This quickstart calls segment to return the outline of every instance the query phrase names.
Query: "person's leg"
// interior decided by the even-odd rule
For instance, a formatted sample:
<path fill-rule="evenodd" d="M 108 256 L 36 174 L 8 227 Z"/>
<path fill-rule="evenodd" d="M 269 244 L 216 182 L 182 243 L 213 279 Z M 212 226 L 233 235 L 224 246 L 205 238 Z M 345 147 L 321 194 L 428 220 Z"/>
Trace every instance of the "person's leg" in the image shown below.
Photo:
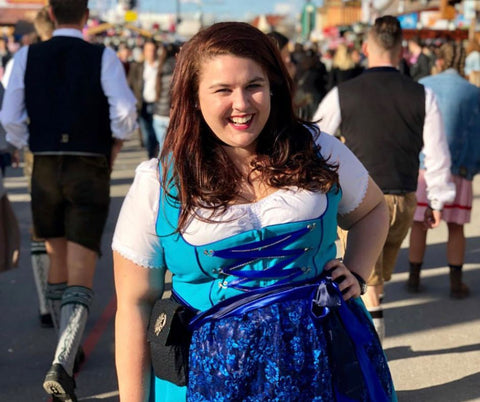
<path fill-rule="evenodd" d="M 79 350 L 88 316 L 89 308 L 93 299 L 93 280 L 96 264 L 100 250 L 101 237 L 108 213 L 109 199 L 109 168 L 107 159 L 103 157 L 68 156 L 64 158 L 64 169 L 61 177 L 63 193 L 67 201 L 64 210 L 65 241 L 66 259 L 67 285 L 61 301 L 59 332 L 59 337 L 51 368 L 45 378 L 44 387 L 47 392 L 63 400 L 67 398 L 75 399 L 74 391 L 75 385 L 73 377 L 75 358 Z"/>
<path fill-rule="evenodd" d="M 42 327 L 54 327 L 46 298 L 48 274 L 50 264 L 44 240 L 36 236 L 33 227 L 31 228 L 32 236 L 31 234 L 30 250 L 32 270 L 38 298 L 39 305 L 40 323 Z M 31 193 L 31 180 L 33 168 L 34 156 L 29 150 L 24 150 L 24 175 L 27 179 L 29 193 Z"/>
<path fill-rule="evenodd" d="M 464 225 L 461 225 L 453 223 L 448 223 L 448 232 L 447 255 L 450 273 L 449 272 L 450 280 L 450 297 L 457 299 L 462 299 L 468 297 L 470 292 L 468 286 L 462 282 L 462 272 L 464 260 L 466 242 L 464 234 Z"/>
<path fill-rule="evenodd" d="M 45 378 L 43 386 L 47 393 L 54 395 L 61 399 L 69 398 L 75 400 L 75 384 L 73 377 L 77 355 L 79 351 L 94 294 L 92 288 L 97 256 L 97 252 L 75 243 L 68 241 L 67 249 L 68 284 L 63 293 L 61 301 L 59 328 L 59 337 L 52 365 Z"/>
<path fill-rule="evenodd" d="M 386 283 L 390 280 L 394 270 L 402 243 L 407 235 L 412 225 L 417 203 L 415 193 L 409 193 L 399 196 L 395 195 L 389 196 L 389 201 L 386 202 L 390 204 L 391 218 L 391 225 L 384 248 L 383 276 Z"/>
<path fill-rule="evenodd" d="M 147 124 L 145 120 L 142 116 L 139 116 L 138 120 L 139 126 L 140 135 L 141 139 L 141 143 L 144 148 L 147 148 L 148 142 L 148 133 Z"/>
<path fill-rule="evenodd" d="M 158 143 L 155 131 L 153 124 L 153 116 L 150 116 L 146 121 L 146 127 L 148 131 L 148 142 L 147 147 L 148 157 L 150 158 L 154 158 L 158 157 L 158 155 L 159 143 Z"/>
<path fill-rule="evenodd" d="M 88 316 L 88 311 L 93 298 L 93 280 L 97 258 L 97 253 L 78 244 L 72 242 L 68 242 L 68 285 L 62 298 L 61 307 L 59 340 L 55 354 L 54 363 L 61 364 L 69 375 L 72 375 L 75 357 L 82 340 L 84 330 Z"/>
<path fill-rule="evenodd" d="M 381 343 L 383 342 L 385 331 L 383 313 L 383 309 L 381 305 L 384 286 L 383 285 L 382 264 L 383 266 L 383 251 L 378 259 L 372 272 L 367 282 L 368 286 L 367 291 L 362 297 L 364 303 L 372 318 L 373 323 Z"/>
<path fill-rule="evenodd" d="M 153 125 L 153 115 L 151 112 L 152 108 L 152 104 L 143 103 L 141 113 L 139 117 L 140 128 L 142 134 L 143 142 L 147 150 L 148 157 L 149 159 L 157 156 L 158 150 L 158 143 L 156 138 L 155 131 Z"/>
<path fill-rule="evenodd" d="M 364 302 L 372 317 L 378 316 L 376 328 L 382 342 L 385 331 L 383 315 L 383 310 L 381 304 L 384 291 L 384 283 L 390 280 L 394 269 L 400 248 L 403 241 L 407 234 L 412 222 L 416 204 L 416 198 L 414 193 L 409 193 L 403 196 L 391 195 L 385 195 L 385 199 L 389 210 L 390 222 L 390 226 L 386 241 L 382 251 L 382 254 L 377 262 L 374 272 L 367 282 L 369 289 L 363 297 Z"/>
<path fill-rule="evenodd" d="M 407 291 L 414 293 L 421 291 L 420 282 L 420 274 L 426 247 L 427 235 L 427 231 L 423 226 L 423 222 L 414 221 L 411 228 L 409 243 L 409 277 L 406 284 Z"/>
<path fill-rule="evenodd" d="M 448 263 L 454 265 L 463 265 L 465 253 L 466 241 L 464 234 L 464 225 L 460 225 L 455 223 L 447 223 L 448 231 L 447 256 Z"/>
<path fill-rule="evenodd" d="M 47 283 L 48 279 L 49 265 L 50 264 L 48 255 L 46 251 L 46 246 L 44 240 L 36 240 L 32 234 L 30 246 L 30 250 L 32 269 L 35 284 L 37 292 L 39 307 L 40 321 L 41 327 L 53 327 L 53 324 L 51 315 L 46 298 Z"/>
<path fill-rule="evenodd" d="M 67 256 L 67 240 L 62 236 L 61 238 L 50 238 L 45 240 L 46 250 L 49 258 L 50 264 L 47 286 L 47 301 L 54 326 L 58 333 L 60 325 L 60 311 L 63 294 L 67 286 L 68 277 Z"/>
<path fill-rule="evenodd" d="M 409 277 L 406 283 L 407 292 L 416 293 L 422 289 L 420 285 L 420 277 L 423 260 L 426 248 L 427 234 L 427 230 L 423 226 L 425 211 L 428 204 L 426 182 L 424 177 L 425 171 L 421 168 L 418 175 L 418 179 L 416 195 L 417 205 L 414 213 L 413 222 L 411 229 L 409 243 Z"/>

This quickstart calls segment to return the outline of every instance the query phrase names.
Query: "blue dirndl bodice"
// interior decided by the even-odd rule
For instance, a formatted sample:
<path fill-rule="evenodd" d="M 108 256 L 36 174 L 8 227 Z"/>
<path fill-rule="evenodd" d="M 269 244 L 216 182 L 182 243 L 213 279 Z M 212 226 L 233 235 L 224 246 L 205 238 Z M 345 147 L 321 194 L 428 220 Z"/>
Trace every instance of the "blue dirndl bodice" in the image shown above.
<path fill-rule="evenodd" d="M 210 316 L 196 324 L 191 343 L 188 391 L 155 377 L 153 393 L 156 401 L 307 401 L 347 401 L 354 400 L 369 401 L 373 391 L 382 397 L 376 401 L 396 400 L 386 360 L 373 327 L 360 299 L 343 304 L 334 284 L 323 279 L 323 286 L 331 295 L 327 304 L 333 302 L 332 309 L 323 305 L 321 314 L 312 313 L 312 300 L 318 292 L 319 280 L 325 264 L 336 257 L 336 215 L 341 192 L 331 191 L 327 194 L 328 206 L 322 215 L 312 220 L 275 225 L 245 232 L 207 245 L 197 246 L 190 244 L 175 230 L 179 211 L 176 203 L 165 199 L 160 200 L 157 230 L 164 252 L 166 265 L 172 273 L 172 285 L 174 294 L 186 304 L 201 312 L 215 311 L 216 306 L 229 305 L 230 301 L 244 299 L 245 295 L 261 294 L 272 289 L 291 289 L 289 295 L 276 300 L 274 291 L 269 302 L 264 298 L 252 302 L 251 309 L 243 306 L 226 315 Z M 357 346 L 348 336 L 350 330 L 344 331 L 340 310 L 354 323 L 350 331 L 361 346 L 360 360 L 367 365 L 373 378 L 371 385 L 358 365 L 348 370 L 347 358 L 333 344 L 348 345 L 353 355 Z M 340 382 L 353 377 L 359 380 L 347 390 Z M 331 328 L 338 328 L 339 337 Z"/>

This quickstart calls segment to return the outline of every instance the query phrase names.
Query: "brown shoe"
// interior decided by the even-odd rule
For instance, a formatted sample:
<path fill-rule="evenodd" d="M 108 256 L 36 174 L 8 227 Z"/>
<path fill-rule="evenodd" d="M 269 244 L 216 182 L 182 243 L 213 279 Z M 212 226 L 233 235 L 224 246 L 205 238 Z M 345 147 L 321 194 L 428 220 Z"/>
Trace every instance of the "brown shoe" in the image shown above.
<path fill-rule="evenodd" d="M 470 292 L 469 288 L 466 284 L 462 282 L 462 270 L 461 266 L 459 267 L 454 267 L 450 266 L 450 297 L 456 299 L 463 299 L 469 296 Z"/>
<path fill-rule="evenodd" d="M 409 293 L 417 293 L 423 290 L 421 286 L 420 285 L 420 275 L 422 264 L 423 263 L 414 263 L 410 262 L 409 275 L 409 277 L 406 283 L 406 288 Z"/>

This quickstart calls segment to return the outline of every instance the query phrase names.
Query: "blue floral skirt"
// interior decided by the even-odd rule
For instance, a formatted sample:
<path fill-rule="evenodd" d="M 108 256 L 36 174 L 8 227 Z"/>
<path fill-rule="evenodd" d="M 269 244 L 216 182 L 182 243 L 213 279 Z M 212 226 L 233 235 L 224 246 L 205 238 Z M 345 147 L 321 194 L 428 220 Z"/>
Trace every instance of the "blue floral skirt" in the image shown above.
<path fill-rule="evenodd" d="M 311 300 L 302 299 L 279 302 L 244 314 L 207 322 L 194 331 L 190 352 L 189 384 L 186 393 L 187 401 L 373 401 L 396 401 L 396 396 L 385 356 L 367 312 L 359 299 L 343 303 L 349 309 L 350 321 L 356 321 L 357 333 L 359 328 L 363 338 L 369 340 L 362 345 L 360 354 L 357 346 L 352 343 L 344 327 L 350 325 L 334 310 L 321 319 L 311 312 Z M 358 363 L 357 355 L 361 355 L 371 370 L 366 372 Z M 380 399 L 371 395 L 383 395 Z"/>

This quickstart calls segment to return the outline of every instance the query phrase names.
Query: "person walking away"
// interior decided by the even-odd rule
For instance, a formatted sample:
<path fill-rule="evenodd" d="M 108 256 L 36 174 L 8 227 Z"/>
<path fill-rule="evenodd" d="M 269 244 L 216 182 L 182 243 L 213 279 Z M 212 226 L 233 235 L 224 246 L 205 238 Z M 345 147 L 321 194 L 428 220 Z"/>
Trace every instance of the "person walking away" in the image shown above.
<path fill-rule="evenodd" d="M 159 66 L 157 74 L 156 87 L 156 94 L 157 94 L 154 111 L 153 120 L 153 126 L 155 131 L 156 139 L 160 148 L 163 144 L 169 122 L 169 118 L 171 106 L 170 91 L 171 82 L 176 61 L 176 55 L 178 51 L 178 46 L 173 43 L 162 45 L 162 52 L 159 59 Z"/>
<path fill-rule="evenodd" d="M 34 156 L 31 188 L 33 225 L 36 234 L 44 239 L 50 261 L 47 289 L 48 303 L 59 334 L 53 361 L 43 383 L 44 390 L 57 400 L 76 401 L 73 367 L 87 321 L 89 309 L 94 297 L 93 282 L 96 263 L 100 252 L 101 237 L 108 213 L 109 201 L 110 174 L 113 163 L 124 141 L 136 128 L 136 117 L 135 99 L 127 84 L 123 68 L 113 50 L 84 42 L 81 33 L 89 14 L 86 0 L 50 0 L 50 15 L 56 26 L 51 40 L 24 47 L 16 54 L 11 77 L 6 91 L 1 120 L 7 132 L 7 140 L 17 148 L 28 146 Z"/>
<path fill-rule="evenodd" d="M 153 117 L 157 93 L 156 86 L 159 64 L 157 53 L 157 44 L 151 39 L 147 39 L 143 46 L 143 61 L 131 63 L 128 75 L 128 82 L 137 100 L 137 110 L 139 118 L 140 130 L 142 138 L 142 142 L 147 150 L 148 159 L 158 156 L 158 142 L 156 138 L 153 122 Z"/>
<path fill-rule="evenodd" d="M 439 48 L 437 62 L 438 74 L 423 78 L 419 82 L 429 88 L 435 93 L 443 120 L 452 160 L 451 171 L 456 188 L 456 196 L 452 203 L 445 203 L 442 218 L 447 224 L 448 230 L 447 253 L 447 260 L 449 268 L 450 286 L 450 297 L 461 300 L 470 294 L 468 286 L 462 282 L 462 272 L 464 260 L 466 243 L 464 232 L 464 225 L 470 222 L 473 195 L 472 182 L 474 177 L 480 170 L 480 89 L 467 81 L 463 76 L 465 57 L 465 51 L 462 46 L 452 43 L 446 43 Z M 407 286 L 408 291 L 415 293 L 421 291 L 420 280 L 420 274 L 426 249 L 427 229 L 421 221 L 422 214 L 430 208 L 427 197 L 427 184 L 425 180 L 426 168 L 422 167 L 419 173 L 417 195 L 417 207 L 410 235 L 409 256 L 410 265 Z"/>
<path fill-rule="evenodd" d="M 329 91 L 336 86 L 345 81 L 353 78 L 361 74 L 364 69 L 363 66 L 356 64 L 352 57 L 351 52 L 346 44 L 340 43 L 337 48 L 333 57 L 332 67 L 328 74 L 327 89 Z"/>
<path fill-rule="evenodd" d="M 362 162 L 383 193 L 390 211 L 390 229 L 383 250 L 367 282 L 368 289 L 363 299 L 374 320 L 379 336 L 383 340 L 385 329 L 381 303 L 384 292 L 384 283 L 391 279 L 401 245 L 411 225 L 416 205 L 415 193 L 419 168 L 419 155 L 423 147 L 428 172 L 426 178 L 429 190 L 428 197 L 433 210 L 429 210 L 425 220 L 430 227 L 438 226 L 444 204 L 452 201 L 455 195 L 455 188 L 450 178 L 450 156 L 439 109 L 433 92 L 400 73 L 397 68 L 402 52 L 402 32 L 399 21 L 394 16 L 385 16 L 376 19 L 363 45 L 363 51 L 368 59 L 368 69 L 359 76 L 343 83 L 329 92 L 319 106 L 314 118 L 325 132 L 335 135 L 339 128 L 345 143 Z M 341 240 L 346 237 L 346 233 L 340 232 Z"/>
<path fill-rule="evenodd" d="M 410 67 L 409 69 L 411 78 L 416 81 L 420 80 L 422 78 L 431 74 L 432 65 L 432 61 L 424 52 L 424 51 L 420 37 L 414 37 L 408 40 L 408 47 L 410 54 Z"/>
<path fill-rule="evenodd" d="M 301 68 L 302 74 L 297 77 L 296 88 L 294 99 L 295 106 L 297 107 L 297 116 L 305 120 L 310 121 L 325 93 L 325 80 L 326 70 L 319 68 L 319 59 L 317 54 L 311 49 L 305 50 L 303 58 L 301 60 Z"/>

